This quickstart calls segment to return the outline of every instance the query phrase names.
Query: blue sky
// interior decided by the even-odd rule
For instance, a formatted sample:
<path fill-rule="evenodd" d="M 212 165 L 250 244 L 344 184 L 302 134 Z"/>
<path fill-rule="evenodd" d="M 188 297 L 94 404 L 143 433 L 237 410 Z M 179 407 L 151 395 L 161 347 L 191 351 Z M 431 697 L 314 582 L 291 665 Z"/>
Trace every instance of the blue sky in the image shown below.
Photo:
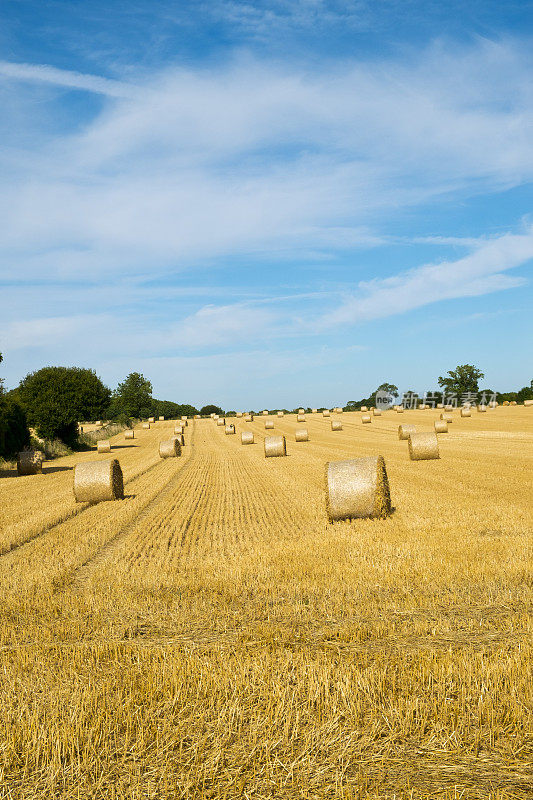
<path fill-rule="evenodd" d="M 395 0 L 268 2 L 18 2 L 3 3 L 0 24 L 0 218 L 3 376 L 11 388 L 28 372 L 47 364 L 90 366 L 112 387 L 130 371 L 139 370 L 152 380 L 156 397 L 197 404 L 216 402 L 227 408 L 338 404 L 364 396 L 385 380 L 421 392 L 435 388 L 437 377 L 459 363 L 472 362 L 484 369 L 486 387 L 503 390 L 520 387 L 531 380 L 533 108 L 532 2 L 402 2 Z"/>

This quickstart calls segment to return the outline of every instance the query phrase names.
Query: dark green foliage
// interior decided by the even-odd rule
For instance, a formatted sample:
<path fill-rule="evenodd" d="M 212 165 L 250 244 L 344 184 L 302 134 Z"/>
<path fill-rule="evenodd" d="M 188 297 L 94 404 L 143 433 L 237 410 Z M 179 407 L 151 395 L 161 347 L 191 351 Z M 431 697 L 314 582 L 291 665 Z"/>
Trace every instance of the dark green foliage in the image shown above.
<path fill-rule="evenodd" d="M 153 400 L 151 415 L 156 417 L 161 416 L 165 416 L 166 419 L 173 419 L 183 416 L 181 415 L 191 416 L 198 414 L 198 410 L 193 406 L 189 404 L 180 404 L 170 401 Z"/>
<path fill-rule="evenodd" d="M 26 447 L 30 445 L 30 434 L 24 409 L 13 398 L 5 396 L 2 390 L 0 394 L 0 456 L 6 458 L 14 456 Z"/>
<path fill-rule="evenodd" d="M 460 396 L 469 392 L 479 392 L 479 380 L 484 377 L 484 373 L 473 365 L 465 364 L 457 366 L 455 370 L 448 371 L 447 377 L 439 377 L 438 382 L 439 386 L 444 389 L 447 395 L 455 395 Z"/>
<path fill-rule="evenodd" d="M 133 372 L 128 375 L 123 382 L 118 384 L 117 388 L 114 393 L 109 410 L 109 417 L 115 419 L 118 415 L 122 414 L 128 417 L 139 419 L 152 415 L 153 411 L 152 386 L 151 382 L 145 379 L 143 375 L 137 372 Z"/>
<path fill-rule="evenodd" d="M 346 411 L 350 411 L 359 410 L 363 406 L 376 406 L 376 396 L 377 392 L 382 391 L 394 397 L 398 397 L 398 387 L 392 384 L 387 383 L 383 383 L 367 398 L 363 398 L 358 401 L 352 400 L 347 403 L 343 410 Z"/>
<path fill-rule="evenodd" d="M 75 444 L 77 437 L 77 422 L 84 420 L 93 420 L 102 416 L 109 404 L 111 394 L 93 370 L 75 367 L 46 367 L 26 376 L 18 388 L 18 394 L 27 416 L 30 425 L 35 427 L 39 436 L 46 439 L 57 438 L 69 445 Z"/>
<path fill-rule="evenodd" d="M 203 416 L 208 416 L 212 413 L 217 414 L 223 416 L 225 412 L 219 406 L 213 405 L 206 405 L 201 408 L 199 413 Z"/>

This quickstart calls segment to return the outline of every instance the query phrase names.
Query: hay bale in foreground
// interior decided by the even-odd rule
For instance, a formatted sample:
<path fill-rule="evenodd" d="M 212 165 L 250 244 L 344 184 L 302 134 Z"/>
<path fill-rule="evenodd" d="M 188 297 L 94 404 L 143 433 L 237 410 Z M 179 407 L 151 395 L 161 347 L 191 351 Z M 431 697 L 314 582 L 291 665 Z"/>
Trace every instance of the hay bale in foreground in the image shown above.
<path fill-rule="evenodd" d="M 132 428 L 131 430 L 127 430 L 126 429 L 124 438 L 130 440 L 128 439 L 133 439 L 135 438 L 134 431 Z"/>
<path fill-rule="evenodd" d="M 342 431 L 342 424 L 340 421 L 336 420 L 332 420 L 331 423 L 331 430 L 334 431 Z"/>
<path fill-rule="evenodd" d="M 381 409 L 375 408 L 373 408 L 372 411 L 373 416 L 381 416 L 382 414 L 382 413 Z"/>
<path fill-rule="evenodd" d="M 233 424 L 229 424 L 225 426 L 225 433 L 226 435 L 230 435 L 235 434 L 235 427 Z"/>
<path fill-rule="evenodd" d="M 164 440 L 159 443 L 159 457 L 164 458 L 177 457 L 181 455 L 181 445 L 178 440 L 177 436 L 168 440 Z"/>
<path fill-rule="evenodd" d="M 366 406 L 361 406 L 361 407 L 360 411 L 364 413 L 368 412 L 368 407 Z"/>
<path fill-rule="evenodd" d="M 361 417 L 361 422 L 364 424 L 368 424 L 372 422 L 372 418 L 370 414 L 366 413 L 363 413 Z"/>
<path fill-rule="evenodd" d="M 76 502 L 97 503 L 103 501 L 123 499 L 124 495 L 123 475 L 118 459 L 108 459 L 107 460 L 78 463 L 74 469 L 73 489 Z"/>
<path fill-rule="evenodd" d="M 254 433 L 251 431 L 245 431 L 241 433 L 241 444 L 244 445 L 249 444 L 253 444 L 254 442 Z"/>
<path fill-rule="evenodd" d="M 430 432 L 421 432 L 411 434 L 408 439 L 409 455 L 411 460 L 428 460 L 440 458 L 439 452 L 438 441 L 436 433 Z"/>
<path fill-rule="evenodd" d="M 101 440 L 97 442 L 97 452 L 100 453 L 107 453 L 111 452 L 111 444 L 109 440 Z"/>
<path fill-rule="evenodd" d="M 468 407 L 462 407 L 460 413 L 461 417 L 471 417 L 471 409 Z"/>
<path fill-rule="evenodd" d="M 273 420 L 265 420 L 265 429 L 274 429 L 274 424 Z"/>
<path fill-rule="evenodd" d="M 222 427 L 223 425 L 224 427 L 226 423 L 224 418 L 218 418 L 216 422 L 217 426 Z"/>
<path fill-rule="evenodd" d="M 446 421 L 442 420 L 436 420 L 434 423 L 434 427 L 435 433 L 448 433 L 448 424 Z"/>
<path fill-rule="evenodd" d="M 150 429 L 151 426 L 149 422 L 146 422 L 142 424 L 142 428 L 146 430 L 146 429 Z"/>
<path fill-rule="evenodd" d="M 411 434 L 416 433 L 416 427 L 413 425 L 404 425 L 406 424 L 398 426 L 398 438 L 401 440 L 407 440 Z"/>
<path fill-rule="evenodd" d="M 286 440 L 284 436 L 280 435 L 271 435 L 265 437 L 264 444 L 264 449 L 265 457 L 271 457 L 286 456 Z"/>
<path fill-rule="evenodd" d="M 302 413 L 298 413 L 297 416 L 296 421 L 299 422 L 305 422 L 305 415 Z"/>
<path fill-rule="evenodd" d="M 487 412 L 487 406 L 483 404 L 479 404 L 477 407 L 477 411 L 480 413 L 484 413 Z"/>
<path fill-rule="evenodd" d="M 382 456 L 377 456 L 330 462 L 326 464 L 326 509 L 329 521 L 369 518 L 384 518 L 391 512 L 390 490 L 386 471 L 385 462 Z"/>
<path fill-rule="evenodd" d="M 295 441 L 298 442 L 304 442 L 309 441 L 309 437 L 308 430 L 307 428 L 300 428 L 295 431 Z"/>
<path fill-rule="evenodd" d="M 42 466 L 44 459 L 44 454 L 38 450 L 26 450 L 18 453 L 17 462 L 17 472 L 18 476 L 25 476 L 38 474 L 42 473 Z"/>
<path fill-rule="evenodd" d="M 326 409 L 322 412 L 323 417 L 330 417 L 330 411 Z"/>
<path fill-rule="evenodd" d="M 453 421 L 453 417 L 451 414 L 442 412 L 440 415 L 440 419 L 445 421 L 448 423 L 452 423 Z"/>

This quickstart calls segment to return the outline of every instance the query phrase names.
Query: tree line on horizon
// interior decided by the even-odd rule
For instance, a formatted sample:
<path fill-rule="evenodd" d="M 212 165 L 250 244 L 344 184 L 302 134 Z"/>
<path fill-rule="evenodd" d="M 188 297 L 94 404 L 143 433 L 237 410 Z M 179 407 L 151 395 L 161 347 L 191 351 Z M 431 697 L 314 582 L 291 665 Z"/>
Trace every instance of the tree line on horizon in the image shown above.
<path fill-rule="evenodd" d="M 31 444 L 30 427 L 41 439 L 49 441 L 57 440 L 74 449 L 79 443 L 79 422 L 103 419 L 127 426 L 150 416 L 171 418 L 196 415 L 208 416 L 213 413 L 233 417 L 236 411 L 225 411 L 217 404 L 208 404 L 199 409 L 190 404 L 157 399 L 152 396 L 152 383 L 139 372 L 131 372 L 113 391 L 105 386 L 94 370 L 78 367 L 56 367 L 48 366 L 27 375 L 14 390 L 6 391 L 0 378 L 0 457 L 11 457 Z M 494 394 L 499 402 L 515 400 L 519 402 L 533 398 L 533 382 L 517 391 L 501 393 L 479 388 L 479 381 L 485 376 L 476 366 L 464 364 L 438 378 L 440 390 L 432 394 L 438 402 L 444 395 L 465 395 Z M 344 411 L 357 410 L 363 406 L 376 405 L 376 394 L 381 391 L 395 398 L 399 397 L 398 387 L 390 383 L 383 383 L 368 397 L 350 401 L 344 406 Z M 275 411 L 292 412 L 296 409 L 269 409 Z M 411 390 L 405 394 L 416 397 L 416 393 Z"/>

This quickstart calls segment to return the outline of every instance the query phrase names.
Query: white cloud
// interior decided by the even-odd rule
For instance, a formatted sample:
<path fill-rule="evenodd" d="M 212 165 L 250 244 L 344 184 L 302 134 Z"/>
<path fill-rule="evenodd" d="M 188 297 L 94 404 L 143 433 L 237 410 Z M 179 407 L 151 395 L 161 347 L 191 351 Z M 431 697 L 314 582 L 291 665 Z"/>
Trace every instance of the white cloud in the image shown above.
<path fill-rule="evenodd" d="M 38 65 L 0 61 L 0 76 L 20 81 L 41 82 L 63 87 L 102 94 L 115 98 L 133 97 L 138 91 L 132 86 L 115 80 L 52 67 L 47 65 Z"/>

